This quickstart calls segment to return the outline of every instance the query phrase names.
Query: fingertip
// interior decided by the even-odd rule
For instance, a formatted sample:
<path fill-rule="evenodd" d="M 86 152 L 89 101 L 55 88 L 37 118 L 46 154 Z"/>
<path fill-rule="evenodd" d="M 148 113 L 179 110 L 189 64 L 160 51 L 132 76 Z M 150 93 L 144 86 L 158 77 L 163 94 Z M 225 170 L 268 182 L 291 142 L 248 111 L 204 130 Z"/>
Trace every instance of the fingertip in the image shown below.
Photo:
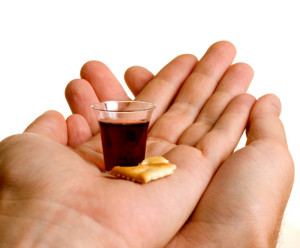
<path fill-rule="evenodd" d="M 172 78 L 178 78 L 179 73 L 185 71 L 188 73 L 184 74 L 186 76 L 179 82 L 183 83 L 193 70 L 197 64 L 198 60 L 197 57 L 191 54 L 181 54 L 172 60 L 163 68 L 155 75 L 155 78 L 160 78 L 164 80 L 171 81 L 174 79 Z"/>
<path fill-rule="evenodd" d="M 71 80 L 67 85 L 65 89 L 65 96 L 70 106 L 70 101 L 74 100 L 73 99 L 78 97 L 78 92 L 85 88 L 88 83 L 86 80 L 82 79 L 73 79 L 75 80 Z"/>
<path fill-rule="evenodd" d="M 236 48 L 232 42 L 225 40 L 222 40 L 218 41 L 211 45 L 208 50 L 212 49 L 225 50 L 230 51 L 234 54 L 236 54 Z"/>
<path fill-rule="evenodd" d="M 87 62 L 82 66 L 82 67 L 80 71 L 80 76 L 85 79 L 88 78 L 90 73 L 95 71 L 96 70 L 101 72 L 102 71 L 110 71 L 108 67 L 103 63 L 99 61 L 95 60 L 91 60 Z"/>
<path fill-rule="evenodd" d="M 130 89 L 134 96 L 136 96 L 144 87 L 148 82 L 152 80 L 154 76 L 150 71 L 143 67 L 139 66 L 132 66 L 126 70 L 124 75 L 124 79 L 129 89 Z"/>
<path fill-rule="evenodd" d="M 279 97 L 274 94 L 268 94 L 264 96 L 263 97 L 264 101 L 267 101 L 274 110 L 278 117 L 279 116 L 280 116 L 282 108 L 281 102 L 279 98 Z"/>
<path fill-rule="evenodd" d="M 126 81 L 135 81 L 135 80 L 140 78 L 144 81 L 148 81 L 152 79 L 154 75 L 148 70 L 146 68 L 139 66 L 131 66 L 133 67 L 129 67 L 125 72 L 124 77 Z"/>
<path fill-rule="evenodd" d="M 96 95 L 100 101 L 113 100 L 128 100 L 129 98 L 126 93 L 122 86 L 114 75 L 111 71 L 108 66 L 101 62 L 95 60 L 91 60 L 86 63 L 82 66 L 80 74 L 82 79 L 87 80 L 92 87 Z"/>
<path fill-rule="evenodd" d="M 259 98 L 255 104 L 251 112 L 249 122 L 249 128 L 247 145 L 256 140 L 266 140 L 264 139 L 270 140 L 277 141 L 282 144 L 287 145 L 284 127 L 279 117 L 281 110 L 281 104 L 279 99 L 276 95 L 272 94 L 268 94 Z"/>
<path fill-rule="evenodd" d="M 240 95 L 242 96 L 240 97 L 242 97 L 246 100 L 247 100 L 250 105 L 253 106 L 254 104 L 257 100 L 254 96 L 248 93 L 244 93 Z"/>
<path fill-rule="evenodd" d="M 37 123 L 38 121 L 47 120 L 55 122 L 56 125 L 63 124 L 65 123 L 65 119 L 63 115 L 57 111 L 55 110 L 49 110 L 47 111 L 46 111 L 41 115 L 35 119 L 35 121 L 28 126 L 25 131 L 39 123 Z"/>
<path fill-rule="evenodd" d="M 269 114 L 270 112 L 278 116 L 280 116 L 282 107 L 281 106 L 281 102 L 279 98 L 274 94 L 266 94 L 258 99 L 257 102 L 254 114 L 257 115 L 263 115 L 268 112 Z"/>
<path fill-rule="evenodd" d="M 188 61 L 193 64 L 196 64 L 198 62 L 198 58 L 195 55 L 191 54 L 182 54 L 178 56 L 175 59 L 179 61 L 183 61 L 187 62 Z"/>
<path fill-rule="evenodd" d="M 248 64 L 243 62 L 240 62 L 233 64 L 232 67 L 234 70 L 239 72 L 243 74 L 247 73 L 248 77 L 252 79 L 254 75 L 254 71 L 252 67 Z"/>
<path fill-rule="evenodd" d="M 204 74 L 209 76 L 210 77 L 214 77 L 215 80 L 219 81 L 224 74 L 232 63 L 236 55 L 236 49 L 234 45 L 230 42 L 226 41 L 218 41 L 209 47 L 205 53 L 199 61 L 195 69 L 196 72 Z"/>
<path fill-rule="evenodd" d="M 55 110 L 49 110 L 47 111 L 42 114 L 43 116 L 47 116 L 57 120 L 61 122 L 65 122 L 65 119 L 63 115 L 59 112 Z"/>
<path fill-rule="evenodd" d="M 98 133 L 99 129 L 98 123 L 94 113 L 91 108 L 92 104 L 99 102 L 99 101 L 94 91 L 94 90 L 88 81 L 84 79 L 75 79 L 71 81 L 70 81 L 65 90 L 65 96 L 72 112 L 74 114 L 79 114 L 85 117 L 87 122 L 89 123 L 91 130 L 93 130 L 93 133 Z"/>

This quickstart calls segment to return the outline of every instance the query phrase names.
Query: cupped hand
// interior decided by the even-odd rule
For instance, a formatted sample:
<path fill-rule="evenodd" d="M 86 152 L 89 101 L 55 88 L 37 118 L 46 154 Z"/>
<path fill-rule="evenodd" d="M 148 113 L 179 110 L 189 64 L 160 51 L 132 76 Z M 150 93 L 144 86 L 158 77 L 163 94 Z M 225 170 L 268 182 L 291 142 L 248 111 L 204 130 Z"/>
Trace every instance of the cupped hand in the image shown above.
<path fill-rule="evenodd" d="M 278 236 L 284 211 L 293 185 L 294 169 L 293 161 L 288 149 L 284 128 L 279 118 L 281 107 L 279 99 L 273 95 L 269 94 L 262 97 L 256 102 L 250 114 L 247 132 L 247 144 L 241 149 L 236 151 L 223 162 L 207 187 L 190 219 L 170 243 L 170 247 L 277 247 Z"/>
<path fill-rule="evenodd" d="M 158 106 L 154 113 L 148 139 L 147 156 L 163 155 L 178 166 L 174 175 L 163 180 L 149 184 L 150 190 L 155 193 L 159 191 L 162 199 L 166 199 L 164 208 L 160 207 L 157 223 L 165 223 L 161 229 L 157 228 L 153 235 L 160 235 L 168 229 L 174 235 L 176 229 L 184 223 L 196 205 L 220 164 L 230 155 L 236 146 L 245 128 L 249 114 L 255 99 L 249 95 L 243 94 L 247 89 L 253 76 L 252 70 L 248 65 L 241 63 L 231 65 L 235 55 L 235 48 L 229 42 L 219 42 L 210 47 L 207 52 L 199 62 L 192 55 L 183 55 L 176 58 L 167 65 L 155 76 L 143 68 L 135 67 L 129 69 L 125 75 L 126 82 L 135 95 L 136 100 L 150 101 Z M 69 139 L 78 152 L 89 161 L 93 162 L 98 161 L 98 166 L 103 169 L 103 161 L 99 155 L 100 146 L 98 121 L 90 109 L 90 105 L 100 100 L 128 100 L 126 94 L 120 90 L 120 85 L 112 75 L 106 66 L 99 62 L 93 61 L 83 66 L 81 73 L 82 79 L 73 80 L 67 88 L 66 95 L 71 108 L 75 114 L 68 119 L 69 130 L 76 130 L 76 126 L 83 127 L 71 119 L 82 118 L 78 114 L 85 117 L 87 130 L 86 134 L 94 135 L 93 144 L 89 141 L 83 144 L 76 141 L 77 135 L 70 133 Z M 182 213 L 176 217 L 170 214 L 166 214 L 165 210 L 169 213 Z M 157 212 L 155 204 L 148 210 Z M 161 189 L 165 189 L 168 194 L 163 197 Z M 169 187 L 160 185 L 166 182 Z M 170 226 L 167 225 L 167 217 L 170 221 Z M 173 199 L 177 199 L 178 203 L 174 203 Z"/>
<path fill-rule="evenodd" d="M 252 110 L 249 125 L 249 141 L 245 149 L 232 154 L 247 123 L 250 111 L 255 101 L 253 97 L 244 94 L 252 78 L 252 69 L 245 64 L 231 64 L 235 54 L 235 48 L 229 42 L 220 42 L 213 45 L 199 62 L 191 55 L 178 56 L 155 76 L 144 69 L 137 67 L 131 68 L 125 75 L 126 80 L 137 100 L 150 101 L 158 105 L 152 120 L 146 156 L 163 155 L 178 167 L 172 176 L 144 185 L 103 177 L 98 167 L 103 168 L 98 123 L 89 106 L 100 100 L 126 100 L 127 96 L 118 82 L 105 65 L 98 62 L 89 62 L 82 68 L 82 78 L 71 82 L 66 91 L 67 98 L 74 114 L 65 121 L 57 112 L 46 112 L 28 127 L 25 134 L 11 137 L 1 143 L 1 181 L 3 186 L 1 190 L 1 233 L 6 243 L 25 241 L 29 244 L 43 242 L 52 245 L 59 243 L 63 245 L 74 243 L 73 247 L 160 247 L 167 245 L 180 247 L 199 244 L 215 244 L 222 238 L 223 230 L 230 230 L 241 220 L 244 233 L 256 235 L 253 218 L 265 217 L 268 228 L 281 209 L 276 208 L 280 202 L 283 207 L 287 197 L 283 199 L 282 192 L 287 196 L 291 184 L 282 179 L 276 188 L 271 188 L 264 179 L 269 179 L 275 160 L 268 158 L 279 150 L 285 154 L 285 160 L 278 160 L 273 180 L 277 178 L 288 179 L 291 173 L 291 165 L 281 173 L 277 173 L 285 162 L 291 164 L 278 117 L 278 111 L 269 111 L 267 97 L 257 102 Z M 264 127 L 271 122 L 276 124 L 276 132 Z M 251 189 L 255 181 L 249 179 L 259 177 L 259 187 Z M 263 215 L 268 206 L 272 206 L 268 216 Z M 259 199 L 252 209 L 248 203 Z M 22 233 L 25 227 L 26 232 L 16 238 L 13 234 Z M 270 193 L 271 202 L 264 197 Z M 234 187 L 235 183 L 239 183 L 240 188 Z M 260 170 L 253 165 L 260 164 Z M 274 137 L 279 129 L 280 135 Z M 249 210 L 251 218 L 246 217 Z M 282 189 L 281 195 L 275 195 Z M 6 227 L 12 227 L 10 232 Z"/>
<path fill-rule="evenodd" d="M 279 99 L 272 95 L 266 95 L 258 100 L 248 116 L 253 100 L 250 96 L 242 95 L 247 89 L 254 73 L 248 65 L 241 63 L 231 65 L 235 52 L 231 44 L 224 42 L 218 42 L 212 46 L 197 64 L 191 55 L 178 56 L 155 76 L 144 68 L 132 67 L 125 74 L 126 83 L 138 100 L 150 101 L 158 104 L 159 109 L 153 119 L 156 121 L 149 133 L 148 155 L 163 154 L 179 165 L 181 170 L 185 170 L 188 174 L 185 182 L 188 192 L 193 192 L 194 200 L 201 198 L 192 216 L 169 245 L 179 247 L 212 246 L 237 247 L 269 247 L 275 246 L 284 210 L 292 187 L 294 170 L 291 156 L 288 149 L 283 126 L 279 118 L 281 108 Z M 128 98 L 106 66 L 98 62 L 89 62 L 81 70 L 82 79 L 72 81 L 65 92 L 73 113 L 84 116 L 92 133 L 98 132 L 98 125 L 88 106 L 94 102 L 101 100 L 128 100 Z M 231 154 L 247 121 L 247 143 L 244 148 Z M 70 134 L 74 144 L 81 144 L 76 140 L 77 136 Z M 86 106 L 80 100 L 91 101 Z M 84 94 L 80 91 L 82 87 L 86 89 Z M 112 93 L 119 92 L 118 98 Z M 110 80 L 102 75 L 110 75 Z M 69 126 L 77 126 L 70 121 Z"/>

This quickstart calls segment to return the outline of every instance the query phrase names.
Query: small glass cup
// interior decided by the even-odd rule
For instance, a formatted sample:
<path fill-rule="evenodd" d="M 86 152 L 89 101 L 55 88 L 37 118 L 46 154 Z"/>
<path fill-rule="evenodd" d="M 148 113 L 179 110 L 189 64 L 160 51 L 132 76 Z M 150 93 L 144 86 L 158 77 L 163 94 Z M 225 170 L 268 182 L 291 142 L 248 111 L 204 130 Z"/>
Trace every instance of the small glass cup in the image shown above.
<path fill-rule="evenodd" d="M 153 103 L 138 101 L 107 101 L 93 104 L 92 107 L 96 112 L 100 127 L 103 151 L 105 166 L 105 171 L 110 171 L 115 166 L 134 166 L 141 162 L 145 157 L 146 142 L 149 123 L 152 113 L 155 107 Z"/>

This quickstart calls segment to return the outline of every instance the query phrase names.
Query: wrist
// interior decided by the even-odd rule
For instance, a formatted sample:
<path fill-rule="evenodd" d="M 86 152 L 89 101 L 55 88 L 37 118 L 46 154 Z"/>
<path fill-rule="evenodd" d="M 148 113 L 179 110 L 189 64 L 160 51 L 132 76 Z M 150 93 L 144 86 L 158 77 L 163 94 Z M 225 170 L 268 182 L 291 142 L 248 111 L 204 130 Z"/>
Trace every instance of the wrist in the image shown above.
<path fill-rule="evenodd" d="M 238 223 L 234 226 L 227 227 L 226 225 L 222 227 L 220 226 L 212 228 L 210 234 L 206 234 L 206 240 L 211 245 L 208 247 L 215 248 L 219 247 L 222 243 L 222 247 L 226 247 L 231 248 L 231 247 L 250 248 L 265 248 L 276 247 L 276 244 L 271 244 L 270 239 L 263 230 L 259 227 L 258 228 L 245 225 L 241 224 L 242 223 Z"/>
<path fill-rule="evenodd" d="M 246 226 L 242 226 L 237 223 L 234 227 L 220 224 L 202 223 L 194 223 L 194 228 L 190 228 L 189 232 L 185 232 L 184 227 L 177 235 L 166 247 L 170 248 L 189 247 L 196 247 L 217 248 L 221 247 L 228 248 L 236 247 L 245 248 L 265 248 L 276 247 L 277 241 L 277 235 L 272 236 L 272 237 L 259 227 L 257 228 Z"/>

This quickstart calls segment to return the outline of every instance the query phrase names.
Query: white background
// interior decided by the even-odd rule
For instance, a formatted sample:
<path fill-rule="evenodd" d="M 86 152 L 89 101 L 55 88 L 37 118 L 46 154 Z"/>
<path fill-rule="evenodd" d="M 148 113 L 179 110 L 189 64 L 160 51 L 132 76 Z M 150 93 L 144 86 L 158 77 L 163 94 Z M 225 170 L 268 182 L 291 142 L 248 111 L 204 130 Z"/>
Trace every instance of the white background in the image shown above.
<path fill-rule="evenodd" d="M 244 1 L 240 0 L 214 1 L 174 1 L 113 1 L 93 1 L 89 0 L 79 1 L 31 1 L 0 0 L 0 140 L 11 134 L 20 133 L 36 117 L 48 109 L 59 110 L 66 118 L 70 113 L 64 98 L 64 90 L 67 83 L 71 80 L 79 77 L 79 71 L 84 62 L 94 59 L 99 60 L 108 65 L 122 83 L 123 73 L 130 65 L 143 65 L 154 73 L 174 57 L 183 53 L 191 53 L 201 57 L 209 45 L 219 40 L 228 40 L 234 43 L 237 48 L 236 62 L 247 62 L 254 68 L 255 76 L 249 91 L 257 97 L 270 92 L 277 94 L 281 98 L 283 110 L 281 118 L 286 128 L 290 149 L 296 166 L 295 184 L 285 217 L 283 229 L 280 240 L 280 247 L 300 247 L 300 204 L 298 200 L 300 193 L 300 175 L 297 169 L 300 159 L 298 146 L 299 136 L 299 109 L 300 103 L 298 90 L 299 79 L 300 37 L 299 39 L 300 8 L 296 0 L 275 1 L 261 0 Z"/>

